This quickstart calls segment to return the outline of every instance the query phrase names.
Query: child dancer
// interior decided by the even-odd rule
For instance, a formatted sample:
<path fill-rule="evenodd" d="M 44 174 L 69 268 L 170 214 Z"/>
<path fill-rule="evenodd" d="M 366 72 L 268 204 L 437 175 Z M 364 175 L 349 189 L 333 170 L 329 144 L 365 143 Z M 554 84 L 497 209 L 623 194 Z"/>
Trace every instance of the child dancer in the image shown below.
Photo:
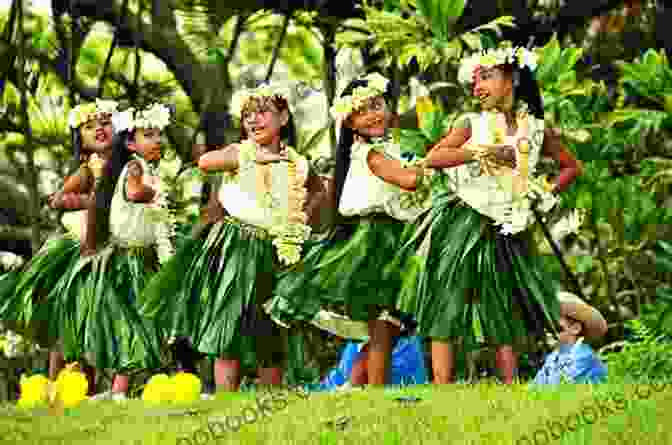
<path fill-rule="evenodd" d="M 280 385 L 283 380 L 282 367 L 287 348 L 285 332 L 274 325 L 259 306 L 270 297 L 275 273 L 278 267 L 299 261 L 301 244 L 312 232 L 306 223 L 320 199 L 321 182 L 309 171 L 307 159 L 294 152 L 294 128 L 288 102 L 289 94 L 284 88 L 272 84 L 237 92 L 232 105 L 232 113 L 241 116 L 242 142 L 202 155 L 199 161 L 200 168 L 206 171 L 224 170 L 224 178 L 218 197 L 227 214 L 199 237 L 186 243 L 175 256 L 149 284 L 144 293 L 144 314 L 156 317 L 175 336 L 189 336 L 198 352 L 217 357 L 215 364 L 215 382 L 219 390 L 235 390 L 239 387 L 241 363 L 257 365 L 261 384 Z M 180 282 L 173 287 L 177 276 Z"/>
<path fill-rule="evenodd" d="M 275 296 L 267 308 L 274 320 L 282 324 L 297 320 L 315 321 L 323 308 L 333 308 L 334 312 L 344 313 L 352 320 L 368 323 L 369 341 L 367 383 L 374 385 L 386 384 L 389 375 L 393 325 L 386 321 L 385 310 L 393 310 L 401 283 L 397 278 L 402 274 L 390 267 L 390 262 L 400 245 L 404 230 L 412 232 L 414 227 L 403 222 L 412 221 L 429 205 L 428 199 L 419 199 L 417 204 L 405 205 L 404 197 L 421 196 L 425 190 L 424 171 L 418 168 L 404 168 L 401 158 L 401 147 L 385 138 L 394 114 L 388 109 L 389 81 L 379 74 L 375 73 L 350 83 L 332 108 L 333 115 L 342 121 L 335 176 L 334 199 L 340 213 L 345 217 L 344 224 L 354 233 L 349 237 L 334 236 L 328 244 L 312 247 L 299 266 L 282 274 L 274 291 Z M 412 193 L 404 190 L 422 189 Z"/>
<path fill-rule="evenodd" d="M 546 328 L 555 330 L 559 312 L 555 285 L 544 271 L 538 257 L 533 254 L 528 227 L 535 221 L 531 209 L 532 201 L 541 198 L 540 211 L 547 211 L 557 201 L 534 175 L 536 164 L 541 154 L 559 160 L 561 171 L 552 188 L 553 195 L 566 189 L 581 171 L 580 164 L 562 143 L 544 124 L 540 93 L 532 74 L 536 64 L 536 55 L 528 50 L 503 47 L 467 58 L 460 69 L 460 79 L 467 83 L 475 81 L 474 94 L 480 98 L 483 114 L 467 114 L 430 152 L 421 165 L 444 170 L 442 176 L 450 185 L 434 194 L 426 245 L 410 260 L 417 267 L 402 290 L 400 309 L 414 314 L 419 324 L 418 334 L 432 338 L 432 360 L 435 383 L 453 382 L 454 355 L 451 342 L 462 337 L 469 346 L 475 343 L 474 323 L 477 319 L 487 341 L 497 347 L 497 364 L 505 383 L 512 383 L 517 365 L 517 357 L 512 347 L 527 336 L 542 336 Z"/>
<path fill-rule="evenodd" d="M 67 231 L 66 235 L 50 239 L 24 269 L 15 273 L 13 286 L 5 288 L 10 294 L 0 296 L 0 319 L 15 321 L 29 329 L 46 326 L 47 341 L 51 346 L 57 342 L 62 344 L 51 351 L 49 362 L 49 377 L 54 381 L 64 366 L 63 352 L 59 349 L 63 346 L 65 326 L 72 322 L 72 307 L 68 305 L 64 295 L 55 290 L 55 283 L 75 267 L 80 257 L 80 251 L 86 251 L 91 240 L 86 231 L 86 208 L 93 202 L 95 181 L 101 176 L 104 164 L 111 158 L 113 134 L 112 117 L 117 111 L 117 102 L 96 99 L 95 103 L 81 104 L 70 112 L 68 119 L 74 142 L 74 159 L 80 164 L 77 173 L 66 178 L 63 188 L 49 197 L 49 207 L 67 210 L 61 220 Z M 89 375 L 91 392 L 94 386 L 91 369 L 87 368 Z"/>
<path fill-rule="evenodd" d="M 115 147 L 95 199 L 94 215 L 99 234 L 96 239 L 100 245 L 97 253 L 81 260 L 76 269 L 67 274 L 56 284 L 56 288 L 71 296 L 68 300 L 76 315 L 66 331 L 67 344 L 72 345 L 65 355 L 70 360 L 77 359 L 83 351 L 92 352 L 97 368 L 116 370 L 111 393 L 103 393 L 95 398 L 125 399 L 128 389 L 128 371 L 134 368 L 151 368 L 158 365 L 158 334 L 156 329 L 140 317 L 136 300 L 147 279 L 158 267 L 159 262 L 170 258 L 173 217 L 167 206 L 165 181 L 158 174 L 158 162 L 161 156 L 161 132 L 170 122 L 170 111 L 163 105 L 156 104 L 141 111 L 129 110 L 119 115 L 114 127 L 120 131 L 115 138 Z"/>

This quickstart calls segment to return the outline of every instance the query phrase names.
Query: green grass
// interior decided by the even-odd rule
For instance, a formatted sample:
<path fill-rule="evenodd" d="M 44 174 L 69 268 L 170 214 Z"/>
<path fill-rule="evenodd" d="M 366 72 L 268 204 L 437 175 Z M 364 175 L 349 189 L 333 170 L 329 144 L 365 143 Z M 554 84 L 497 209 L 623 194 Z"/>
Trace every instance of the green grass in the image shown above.
<path fill-rule="evenodd" d="M 638 397 L 634 385 L 568 385 L 531 391 L 526 385 L 505 386 L 484 383 L 479 385 L 421 386 L 400 390 L 378 389 L 337 393 L 311 393 L 306 399 L 292 393 L 287 400 L 287 406 L 254 423 L 243 425 L 238 432 L 226 431 L 216 440 L 201 433 L 194 437 L 196 430 L 206 429 L 206 421 L 229 415 L 240 415 L 245 407 L 255 407 L 255 393 L 222 394 L 216 400 L 199 402 L 189 406 L 148 406 L 136 399 L 122 405 L 112 402 L 87 402 L 76 409 L 59 416 L 44 410 L 23 411 L 7 406 L 0 415 L 0 444 L 126 444 L 130 445 L 221 444 L 325 445 L 348 444 L 366 445 L 513 444 L 535 444 L 522 439 L 550 422 L 565 422 L 565 418 L 595 405 L 595 399 L 608 400 L 601 405 L 612 407 L 597 415 L 592 426 L 581 420 L 575 431 L 545 438 L 538 433 L 537 444 L 553 443 L 570 445 L 661 444 L 672 443 L 672 428 L 665 426 L 672 410 L 672 386 L 654 389 L 648 397 L 641 384 Z M 394 399 L 402 395 L 420 397 L 417 403 L 402 403 Z M 189 441 L 177 439 L 185 436 Z"/>

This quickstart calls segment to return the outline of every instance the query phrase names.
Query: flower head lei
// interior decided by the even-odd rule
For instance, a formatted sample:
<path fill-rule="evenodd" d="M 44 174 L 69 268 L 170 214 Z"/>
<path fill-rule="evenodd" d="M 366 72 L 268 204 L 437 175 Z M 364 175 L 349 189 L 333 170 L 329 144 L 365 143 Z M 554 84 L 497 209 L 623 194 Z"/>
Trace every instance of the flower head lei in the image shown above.
<path fill-rule="evenodd" d="M 168 107 L 162 104 L 156 103 L 143 110 L 137 110 L 130 108 L 122 112 L 116 113 L 113 117 L 113 125 L 116 131 L 120 132 L 126 130 L 131 131 L 138 128 L 154 128 L 162 130 L 170 123 L 170 111 Z"/>
<path fill-rule="evenodd" d="M 291 94 L 288 87 L 279 83 L 264 83 L 255 88 L 239 90 L 232 96 L 230 110 L 231 114 L 239 118 L 241 117 L 244 110 L 249 106 L 251 102 L 260 99 L 264 99 L 271 100 L 277 98 L 284 99 L 290 107 Z"/>
<path fill-rule="evenodd" d="M 83 104 L 77 106 L 71 110 L 68 116 L 68 123 L 70 127 L 74 129 L 78 128 L 83 124 L 101 115 L 112 114 L 117 113 L 118 105 L 117 101 L 96 99 L 95 102 Z"/>
<path fill-rule="evenodd" d="M 511 64 L 520 68 L 528 67 L 532 71 L 536 70 L 538 59 L 537 54 L 532 50 L 522 47 L 515 48 L 511 47 L 500 47 L 493 49 L 485 50 L 464 58 L 460 66 L 458 73 L 458 80 L 464 84 L 469 84 L 473 82 L 473 75 L 477 68 L 482 67 L 489 68 L 500 65 Z"/>
<path fill-rule="evenodd" d="M 387 90 L 389 80 L 378 73 L 372 73 L 360 79 L 369 83 L 364 87 L 355 87 L 351 95 L 337 98 L 331 108 L 330 111 L 335 120 L 344 120 L 348 118 L 350 114 L 364 107 L 369 99 L 379 96 L 383 96 Z"/>

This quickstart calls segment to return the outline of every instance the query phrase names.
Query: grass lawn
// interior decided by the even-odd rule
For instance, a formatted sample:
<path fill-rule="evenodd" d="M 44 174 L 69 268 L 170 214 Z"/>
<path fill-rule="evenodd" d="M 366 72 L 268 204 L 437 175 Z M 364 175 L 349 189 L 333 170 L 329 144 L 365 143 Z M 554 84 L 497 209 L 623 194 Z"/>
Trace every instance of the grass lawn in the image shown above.
<path fill-rule="evenodd" d="M 510 444 L 522 445 L 551 443 L 580 445 L 651 444 L 672 444 L 672 427 L 665 426 L 672 408 L 672 384 L 658 386 L 615 384 L 596 386 L 570 384 L 533 390 L 526 385 L 505 386 L 483 383 L 478 385 L 417 386 L 400 389 L 387 388 L 331 393 L 300 393 L 281 391 L 271 397 L 256 393 L 219 394 L 215 400 L 203 401 L 187 406 L 167 405 L 149 406 L 137 399 L 121 404 L 114 402 L 85 402 L 78 408 L 60 414 L 42 409 L 27 411 L 5 406 L 0 415 L 0 444 L 85 444 L 174 445 L 231 444 L 379 445 Z M 232 416 L 245 415 L 251 423 L 244 423 L 236 432 Z M 264 418 L 259 410 L 259 400 L 272 401 Z M 255 411 L 258 419 L 252 422 Z"/>

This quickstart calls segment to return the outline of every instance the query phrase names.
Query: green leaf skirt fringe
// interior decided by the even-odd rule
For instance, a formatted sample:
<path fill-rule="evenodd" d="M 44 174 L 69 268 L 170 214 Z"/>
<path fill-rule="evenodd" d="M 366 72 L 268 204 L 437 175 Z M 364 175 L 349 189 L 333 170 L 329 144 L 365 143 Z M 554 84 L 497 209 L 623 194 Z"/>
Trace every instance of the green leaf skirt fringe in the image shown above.
<path fill-rule="evenodd" d="M 26 266 L 21 272 L 12 272 L 12 276 L 0 281 L 0 319 L 18 325 L 21 331 L 29 333 L 31 339 L 47 346 L 52 346 L 61 339 L 66 360 L 71 361 L 82 359 L 85 353 L 93 355 L 96 368 L 120 370 L 135 368 L 152 368 L 159 365 L 159 343 L 158 330 L 148 321 L 140 317 L 136 299 L 148 276 L 157 269 L 158 261 L 153 249 L 129 249 L 110 245 L 89 257 L 80 257 L 80 244 L 78 240 L 66 236 L 48 241 L 43 248 Z M 15 281 L 13 292 L 6 292 L 4 281 Z"/>
<path fill-rule="evenodd" d="M 23 268 L 9 272 L 0 278 L 0 319 L 9 327 L 25 336 L 30 340 L 46 347 L 53 346 L 64 333 L 65 320 L 68 316 L 66 308 L 54 290 L 58 281 L 76 264 L 80 257 L 80 245 L 78 240 L 67 236 L 47 240 L 42 248 Z"/>
<path fill-rule="evenodd" d="M 491 345 L 518 345 L 527 338 L 544 335 L 545 330 L 556 331 L 559 314 L 559 304 L 556 297 L 557 287 L 551 277 L 543 269 L 541 259 L 534 250 L 530 232 L 511 236 L 501 234 L 488 218 L 446 194 L 434 196 L 434 205 L 428 216 L 427 227 L 420 248 L 417 241 L 408 243 L 399 252 L 395 262 L 404 265 L 403 283 L 398 302 L 399 310 L 414 314 L 418 327 L 418 335 L 441 339 L 463 339 L 466 348 L 475 348 L 480 335 Z"/>
<path fill-rule="evenodd" d="M 266 309 L 272 318 L 288 324 L 296 320 L 311 321 L 321 309 L 328 309 L 347 316 L 356 321 L 364 321 L 377 317 L 382 309 L 394 309 L 401 284 L 401 271 L 390 268 L 390 263 L 400 246 L 400 241 L 415 230 L 415 225 L 405 224 L 384 215 L 365 218 L 358 218 L 349 222 L 354 225 L 354 233 L 346 239 L 336 233 L 325 242 L 316 244 L 306 249 L 303 260 L 296 266 L 280 273 L 273 298 Z"/>
<path fill-rule="evenodd" d="M 228 216 L 202 232 L 199 238 L 185 240 L 172 259 L 168 261 L 148 284 L 142 295 L 142 312 L 145 316 L 154 318 L 162 327 L 164 336 L 185 336 L 190 338 L 193 345 L 199 352 L 213 356 L 237 358 L 241 360 L 241 365 L 247 368 L 270 363 L 275 364 L 282 361 L 288 352 L 288 332 L 276 326 L 262 310 L 262 304 L 271 294 L 276 268 L 272 243 L 265 231 L 245 224 Z"/>

